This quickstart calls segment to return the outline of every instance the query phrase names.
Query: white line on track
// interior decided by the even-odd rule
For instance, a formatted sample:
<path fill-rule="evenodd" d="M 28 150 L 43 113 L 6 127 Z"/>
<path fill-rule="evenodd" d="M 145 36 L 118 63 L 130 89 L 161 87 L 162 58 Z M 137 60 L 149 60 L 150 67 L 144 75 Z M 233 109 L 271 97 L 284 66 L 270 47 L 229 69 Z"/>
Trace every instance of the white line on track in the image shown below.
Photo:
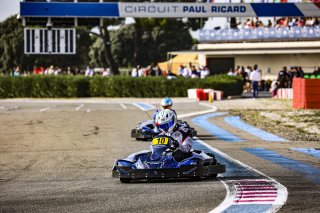
<path fill-rule="evenodd" d="M 89 113 L 92 111 L 89 109 L 87 109 L 86 112 Z"/>
<path fill-rule="evenodd" d="M 147 111 L 155 109 L 155 106 L 152 105 L 148 103 L 138 102 L 140 103 L 131 103 L 132 105 L 142 110 L 143 111 Z"/>
<path fill-rule="evenodd" d="M 281 184 L 274 179 L 255 169 L 237 160 L 232 158 L 226 154 L 217 149 L 214 148 L 202 141 L 198 138 L 194 137 L 198 142 L 205 146 L 209 149 L 223 157 L 228 160 L 240 165 L 248 170 L 259 174 L 264 177 L 267 181 L 270 181 L 277 190 L 277 196 L 276 200 L 272 203 L 272 207 L 267 211 L 270 212 L 277 212 L 286 202 L 288 195 L 287 189 Z M 225 185 L 227 192 L 227 194 L 224 201 L 217 207 L 211 211 L 209 212 L 211 213 L 215 213 L 222 212 L 231 206 L 234 205 L 234 199 L 236 196 L 236 188 L 233 182 L 229 180 L 225 181 L 221 179 L 219 180 Z M 221 175 L 218 176 L 221 177 Z"/>
<path fill-rule="evenodd" d="M 46 108 L 41 109 L 40 112 L 43 112 L 49 109 L 50 109 L 50 107 L 46 107 Z"/>
<path fill-rule="evenodd" d="M 84 104 L 82 104 L 78 106 L 75 110 L 77 111 L 81 109 L 83 106 L 84 108 Z"/>
<path fill-rule="evenodd" d="M 122 102 L 120 105 L 123 109 L 127 109 L 127 108 Z"/>
<path fill-rule="evenodd" d="M 199 103 L 199 105 L 205 106 L 210 108 L 214 108 L 215 106 L 205 103 Z"/>
<path fill-rule="evenodd" d="M 217 111 L 217 107 L 216 107 L 212 105 L 201 103 L 198 104 L 202 105 L 212 108 L 209 110 L 201 111 L 189 113 L 183 114 L 181 114 L 177 116 L 179 120 L 180 119 L 185 118 L 187 117 L 191 117 L 193 116 L 200 115 L 210 113 L 216 112 Z"/>

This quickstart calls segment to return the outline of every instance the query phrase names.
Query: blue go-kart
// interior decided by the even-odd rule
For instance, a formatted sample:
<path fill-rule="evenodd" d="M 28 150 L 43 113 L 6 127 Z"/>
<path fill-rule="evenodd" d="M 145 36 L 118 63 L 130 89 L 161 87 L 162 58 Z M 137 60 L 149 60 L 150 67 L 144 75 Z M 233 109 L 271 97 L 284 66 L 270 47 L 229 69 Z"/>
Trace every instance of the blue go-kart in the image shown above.
<path fill-rule="evenodd" d="M 212 153 L 205 153 L 200 150 L 193 150 L 185 156 L 185 158 L 180 161 L 176 160 L 174 155 L 173 140 L 170 136 L 158 135 L 153 138 L 151 145 L 151 150 L 146 150 L 134 153 L 123 159 L 116 160 L 116 161 L 113 167 L 112 176 L 116 178 L 120 178 L 121 183 L 128 183 L 134 180 L 143 180 L 179 178 L 199 179 L 216 177 L 220 173 L 224 173 L 226 170 L 226 165 L 218 163 Z"/>

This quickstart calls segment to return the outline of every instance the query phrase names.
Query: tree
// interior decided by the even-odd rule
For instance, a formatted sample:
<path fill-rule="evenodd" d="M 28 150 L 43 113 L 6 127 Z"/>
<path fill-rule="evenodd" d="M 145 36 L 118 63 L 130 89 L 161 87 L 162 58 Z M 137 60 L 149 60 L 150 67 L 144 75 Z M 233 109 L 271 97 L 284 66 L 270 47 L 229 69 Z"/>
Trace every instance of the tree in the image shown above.
<path fill-rule="evenodd" d="M 189 49 L 192 45 L 192 39 L 188 30 L 183 23 L 174 19 L 142 19 L 143 23 L 141 26 L 141 33 L 142 31 L 140 46 L 140 58 L 139 65 L 144 66 L 166 60 L 168 50 L 169 51 L 173 51 L 185 49 Z M 134 23 L 129 25 L 123 25 L 117 30 L 110 31 L 112 46 L 112 53 L 114 56 L 117 63 L 121 66 L 127 67 L 137 65 L 135 60 L 133 58 L 135 51 L 134 45 L 136 44 L 133 36 L 135 31 Z M 98 65 L 101 58 L 102 47 L 101 46 L 100 41 L 96 41 L 94 45 L 91 47 L 90 56 L 93 61 Z"/>
<path fill-rule="evenodd" d="M 134 62 L 135 65 L 142 64 L 144 59 L 144 54 L 141 48 L 142 43 L 142 39 L 140 38 L 144 35 L 143 30 L 144 28 L 145 30 L 144 23 L 145 25 L 147 19 L 145 18 L 135 18 L 135 22 L 134 27 L 135 31 L 134 32 L 134 52 L 133 56 Z M 178 18 L 176 19 L 169 19 L 172 20 L 176 20 L 176 21 L 184 23 L 185 27 L 189 29 L 190 30 L 196 30 L 202 27 L 202 23 L 208 19 L 198 18 L 188 18 L 184 20 L 186 21 L 182 21 L 182 18 Z M 164 2 L 203 2 L 203 0 L 167 0 Z M 163 2 L 163 0 L 150 0 L 150 2 Z M 119 0 L 122 2 L 131 2 L 131 0 Z M 138 0 L 135 2 L 146 2 L 146 0 Z M 161 19 L 164 20 L 166 19 Z"/>
<path fill-rule="evenodd" d="M 7 19 L 4 22 L 0 23 L 0 68 L 5 74 L 9 74 L 13 68 L 13 67 L 18 65 L 20 64 L 23 57 L 23 30 L 19 23 L 18 22 L 15 16 L 12 16 Z"/>

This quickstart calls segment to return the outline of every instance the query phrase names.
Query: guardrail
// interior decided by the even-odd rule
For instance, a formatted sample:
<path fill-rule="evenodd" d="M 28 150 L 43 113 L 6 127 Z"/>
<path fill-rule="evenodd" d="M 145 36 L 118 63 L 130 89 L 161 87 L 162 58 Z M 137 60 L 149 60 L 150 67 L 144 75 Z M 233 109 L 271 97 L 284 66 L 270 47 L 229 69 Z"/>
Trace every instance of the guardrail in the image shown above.
<path fill-rule="evenodd" d="M 263 27 L 252 29 L 222 29 L 218 30 L 210 29 L 211 30 L 206 29 L 200 30 L 200 42 L 214 42 L 237 41 L 249 41 L 272 40 L 316 40 L 320 38 L 320 26 L 315 26 L 313 27 L 283 27 L 277 28 L 273 27 L 271 28 Z"/>

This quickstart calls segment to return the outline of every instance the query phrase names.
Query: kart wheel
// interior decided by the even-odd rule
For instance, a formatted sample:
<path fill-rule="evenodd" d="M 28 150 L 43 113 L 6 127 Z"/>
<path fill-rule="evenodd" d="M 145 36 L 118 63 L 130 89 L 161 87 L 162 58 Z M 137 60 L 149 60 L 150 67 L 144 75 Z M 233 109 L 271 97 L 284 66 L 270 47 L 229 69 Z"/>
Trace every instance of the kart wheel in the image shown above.
<path fill-rule="evenodd" d="M 216 178 L 218 174 L 212 174 L 207 177 L 211 178 Z"/>
<path fill-rule="evenodd" d="M 130 183 L 131 181 L 131 179 L 129 178 L 120 178 L 121 183 Z"/>
<path fill-rule="evenodd" d="M 191 177 L 191 180 L 196 181 L 200 181 L 202 178 L 199 176 L 195 176 L 197 177 Z"/>
<path fill-rule="evenodd" d="M 145 138 L 136 138 L 136 140 L 141 141 L 147 141 L 149 139 Z"/>
<path fill-rule="evenodd" d="M 207 155 L 213 158 L 213 162 L 210 164 L 214 165 L 217 164 L 217 159 L 216 161 L 215 157 L 213 153 L 204 153 Z"/>

